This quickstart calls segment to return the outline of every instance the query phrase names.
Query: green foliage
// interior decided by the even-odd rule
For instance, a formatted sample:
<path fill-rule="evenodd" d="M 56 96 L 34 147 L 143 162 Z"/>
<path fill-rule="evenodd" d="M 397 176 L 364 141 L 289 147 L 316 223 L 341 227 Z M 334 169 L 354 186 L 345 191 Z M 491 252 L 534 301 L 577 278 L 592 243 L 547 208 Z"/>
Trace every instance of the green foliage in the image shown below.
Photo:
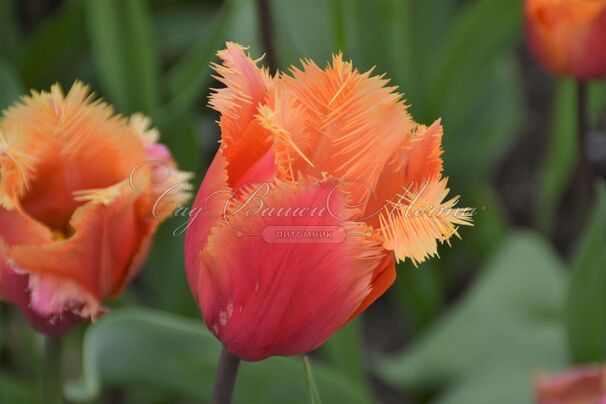
<path fill-rule="evenodd" d="M 121 1 L 117 0 L 93 0 L 85 2 L 91 47 L 100 80 L 110 100 L 124 113 L 138 112 L 152 113 L 159 103 L 159 66 L 151 31 L 151 22 L 147 2 L 140 0 Z"/>
<path fill-rule="evenodd" d="M 534 371 L 562 367 L 565 363 L 564 330 L 561 324 L 566 280 L 563 264 L 537 235 L 526 233 L 514 233 L 491 260 L 465 297 L 439 321 L 432 326 L 425 335 L 402 353 L 382 359 L 376 369 L 390 383 L 407 391 L 426 391 L 438 388 L 443 390 L 443 395 L 438 402 L 459 403 L 464 396 L 466 403 L 484 403 L 487 397 L 492 397 L 491 402 L 530 402 L 532 375 Z"/>
<path fill-rule="evenodd" d="M 569 80 L 561 80 L 556 89 L 552 118 L 551 129 L 548 136 L 549 148 L 541 174 L 542 178 L 537 211 L 538 225 L 545 232 L 550 233 L 554 214 L 559 201 L 568 184 L 572 177 L 578 154 L 578 149 L 576 133 L 576 91 L 575 84 Z"/>
<path fill-rule="evenodd" d="M 23 404 L 30 404 L 35 402 L 33 391 L 26 384 L 3 372 L 0 372 L 0 403 Z"/>
<path fill-rule="evenodd" d="M 15 51 L 21 39 L 14 16 L 16 12 L 16 7 L 17 5 L 16 0 L 7 0 L 0 2 L 0 38 L 3 38 L 0 42 L 0 56 L 7 56 Z"/>
<path fill-rule="evenodd" d="M 369 392 L 364 390 L 367 379 L 365 357 L 361 332 L 362 328 L 361 319 L 357 318 L 352 321 L 332 336 L 323 346 L 328 364 L 337 369 L 344 375 L 348 377 L 350 381 L 361 387 L 364 393 L 364 397 L 369 398 Z"/>
<path fill-rule="evenodd" d="M 23 88 L 15 72 L 10 65 L 0 58 L 0 87 L 2 90 L 0 93 L 0 108 L 4 109 L 13 103 L 16 102 L 23 93 Z"/>
<path fill-rule="evenodd" d="M 64 4 L 58 13 L 52 16 L 42 24 L 40 28 L 28 38 L 19 50 L 18 67 L 25 85 L 30 88 L 41 89 L 48 87 L 49 83 L 62 82 L 68 89 L 76 78 L 83 79 L 75 72 L 74 63 L 82 53 L 86 45 L 86 28 L 84 10 L 84 2 L 71 1 Z M 66 61 L 71 61 L 70 65 L 66 65 Z"/>
<path fill-rule="evenodd" d="M 190 320 L 155 311 L 131 308 L 111 313 L 87 329 L 84 341 L 83 379 L 66 387 L 66 394 L 69 399 L 75 401 L 89 400 L 99 396 L 102 387 L 119 386 L 150 391 L 170 397 L 180 397 L 202 400 L 210 396 L 221 345 L 207 330 L 199 320 Z M 307 403 L 308 389 L 304 375 L 304 365 L 300 358 L 273 358 L 261 362 L 241 364 L 234 399 L 234 403 Z M 314 376 L 318 389 L 327 402 L 367 403 L 360 390 L 337 372 L 319 364 L 314 364 Z"/>
<path fill-rule="evenodd" d="M 208 81 L 210 72 L 210 63 L 213 59 L 215 53 L 223 44 L 224 35 L 232 20 L 238 0 L 230 0 L 204 30 L 193 45 L 175 64 L 167 74 L 168 91 L 171 102 L 169 112 L 178 114 L 191 107 Z"/>
<path fill-rule="evenodd" d="M 321 66 L 340 50 L 359 70 L 384 74 L 403 92 L 415 120 L 427 125 L 440 118 L 444 127 L 444 163 L 453 194 L 462 194 L 462 205 L 478 207 L 473 229 L 461 229 L 462 241 L 453 240 L 453 250 L 440 246 L 441 259 L 429 260 L 417 269 L 408 263 L 398 264 L 398 277 L 380 306 L 395 309 L 383 331 L 388 334 L 404 331 L 402 350 L 388 356 L 380 344 L 362 337 L 368 326 L 363 316 L 339 331 L 312 357 L 313 370 L 299 358 L 278 358 L 242 366 L 235 396 L 236 403 L 326 402 L 371 403 L 384 382 L 412 401 L 455 404 L 531 402 L 534 371 L 558 369 L 577 363 L 606 360 L 606 190 L 601 183 L 593 217 L 568 266 L 537 233 L 513 230 L 499 195 L 509 192 L 494 181 L 504 156 L 536 117 L 527 113 L 524 85 L 531 85 L 520 50 L 523 32 L 522 3 L 518 0 L 272 0 L 273 38 L 277 62 L 283 71 L 303 58 L 312 58 Z M 193 171 L 198 185 L 217 145 L 216 114 L 206 107 L 209 86 L 216 86 L 210 66 L 227 39 L 244 44 L 255 58 L 265 53 L 260 38 L 256 0 L 199 1 L 195 0 L 65 0 L 34 24 L 24 21 L 25 1 L 2 0 L 0 4 L 0 109 L 4 109 L 32 89 L 45 90 L 57 81 L 67 90 L 76 79 L 85 80 L 121 114 L 148 113 L 182 169 Z M 172 234 L 187 218 L 171 218 L 160 229 L 142 274 L 114 306 L 144 305 L 156 309 L 118 309 L 89 327 L 85 332 L 82 376 L 66 387 L 69 399 L 110 401 L 104 394 L 112 388 L 129 403 L 164 403 L 200 401 L 209 398 L 220 345 L 204 328 L 184 274 L 183 236 Z M 559 219 L 554 215 L 568 187 L 577 161 L 575 90 L 572 81 L 558 80 L 545 130 L 545 151 L 540 151 L 536 186 L 535 226 L 548 236 Z M 13 310 L 0 320 L 0 402 L 29 403 L 36 399 L 32 390 L 40 363 L 40 342 Z M 606 84 L 590 84 L 590 115 L 594 122 L 604 115 Z M 80 374 L 78 335 L 69 339 L 65 361 L 69 376 Z"/>
<path fill-rule="evenodd" d="M 310 362 L 307 356 L 304 359 L 304 366 L 305 374 L 309 391 L 310 399 L 310 404 L 321 404 L 320 394 L 319 394 L 318 390 L 312 370 Z"/>
<path fill-rule="evenodd" d="M 606 201 L 606 185 L 601 182 L 598 188 L 598 196 L 594 212 L 586 232 L 574 256 L 572 267 L 572 275 L 569 288 L 567 310 L 567 326 L 569 347 L 572 361 L 576 363 L 591 362 L 597 362 L 606 360 Z"/>

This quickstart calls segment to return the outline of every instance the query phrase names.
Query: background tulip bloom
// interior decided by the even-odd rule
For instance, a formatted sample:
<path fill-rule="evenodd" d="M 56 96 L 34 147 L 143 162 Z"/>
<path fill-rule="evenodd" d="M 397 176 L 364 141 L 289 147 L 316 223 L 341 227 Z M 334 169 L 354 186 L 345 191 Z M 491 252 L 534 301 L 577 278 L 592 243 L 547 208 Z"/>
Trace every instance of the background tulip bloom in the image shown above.
<path fill-rule="evenodd" d="M 258 360 L 274 355 L 294 355 L 314 349 L 386 291 L 396 277 L 394 259 L 421 262 L 437 253 L 437 243 L 447 241 L 457 230 L 457 225 L 470 224 L 470 210 L 454 208 L 457 198 L 447 199 L 448 189 L 442 176 L 441 145 L 442 129 L 438 121 L 428 127 L 414 123 L 399 95 L 382 77 L 359 72 L 337 55 L 325 70 L 308 60 L 303 62 L 303 69 L 292 68 L 291 75 L 283 74 L 272 77 L 245 54 L 240 46 L 230 43 L 218 54 L 223 63 L 214 67 L 225 86 L 212 95 L 210 105 L 221 113 L 222 141 L 193 205 L 207 212 L 189 223 L 185 249 L 188 281 L 208 327 L 232 354 L 245 360 Z M 287 242 L 265 237 L 268 229 L 279 229 L 272 235 L 279 238 L 292 229 L 315 231 L 315 226 L 343 231 L 346 235 L 340 242 Z M 310 214 L 310 209 L 326 207 L 324 214 Z"/>
<path fill-rule="evenodd" d="M 606 20 L 606 0 L 525 0 L 526 27 L 531 47 L 536 55 L 546 68 L 557 74 L 562 74 L 584 79 L 606 77 Z"/>
<path fill-rule="evenodd" d="M 65 96 L 57 85 L 50 92 L 34 93 L 6 111 L 0 123 L 0 298 L 17 305 L 35 328 L 46 333 L 62 333 L 76 323 L 93 319 L 103 312 L 102 303 L 105 299 L 118 295 L 130 279 L 138 272 L 146 257 L 152 237 L 158 225 L 174 206 L 184 202 L 186 195 L 178 184 L 186 180 L 188 175 L 177 170 L 168 150 L 158 142 L 158 132 L 148 128 L 149 120 L 139 114 L 127 119 L 115 115 L 108 105 L 92 99 L 86 87 L 77 82 Z M 157 197 L 169 189 L 173 189 L 163 199 Z"/>
<path fill-rule="evenodd" d="M 567 372 L 553 376 L 542 375 L 537 378 L 536 383 L 536 400 L 538 404 L 573 404 L 606 403 L 606 367 L 591 367 L 571 369 Z"/>

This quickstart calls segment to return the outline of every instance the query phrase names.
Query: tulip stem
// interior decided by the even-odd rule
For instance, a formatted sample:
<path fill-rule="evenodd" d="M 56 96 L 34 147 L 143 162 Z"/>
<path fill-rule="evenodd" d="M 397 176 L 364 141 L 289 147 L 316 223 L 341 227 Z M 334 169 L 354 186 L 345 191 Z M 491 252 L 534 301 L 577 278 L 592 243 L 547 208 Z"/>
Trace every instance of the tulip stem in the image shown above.
<path fill-rule="evenodd" d="M 212 400 L 211 404 L 229 404 L 231 403 L 233 391 L 235 386 L 235 382 L 240 362 L 239 358 L 233 355 L 223 348 L 221 353 L 216 375 Z"/>
<path fill-rule="evenodd" d="M 586 138 L 589 126 L 588 119 L 588 108 L 587 83 L 582 80 L 577 80 L 577 122 L 578 144 L 578 158 L 579 160 L 577 173 L 578 177 L 579 201 L 579 206 L 581 214 L 581 220 L 584 222 L 587 216 L 588 206 L 592 189 L 592 170 L 585 150 L 586 144 Z"/>
<path fill-rule="evenodd" d="M 277 64 L 273 39 L 273 20 L 270 0 L 257 0 L 257 9 L 258 19 L 262 43 L 265 51 L 266 63 L 272 74 L 276 72 Z"/>
<path fill-rule="evenodd" d="M 42 373 L 40 402 L 47 404 L 58 404 L 63 403 L 62 378 L 62 338 L 54 336 L 45 336 L 44 343 L 44 356 Z"/>

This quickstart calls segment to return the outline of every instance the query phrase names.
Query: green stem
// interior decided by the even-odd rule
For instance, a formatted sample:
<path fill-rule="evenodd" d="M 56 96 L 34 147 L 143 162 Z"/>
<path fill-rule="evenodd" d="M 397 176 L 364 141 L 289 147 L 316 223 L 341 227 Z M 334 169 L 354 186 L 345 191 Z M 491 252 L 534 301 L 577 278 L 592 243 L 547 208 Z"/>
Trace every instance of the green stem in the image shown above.
<path fill-rule="evenodd" d="M 230 404 L 232 397 L 236 378 L 240 362 L 239 358 L 233 355 L 223 348 L 221 353 L 216 376 L 211 404 Z"/>
<path fill-rule="evenodd" d="M 577 172 L 577 178 L 579 190 L 579 207 L 583 224 L 586 222 L 589 208 L 589 204 L 592 192 L 592 186 L 593 178 L 592 169 L 585 151 L 587 133 L 589 128 L 588 117 L 588 104 L 587 83 L 582 80 L 577 80 L 577 127 L 579 160 Z"/>
<path fill-rule="evenodd" d="M 277 69 L 277 63 L 275 49 L 273 39 L 273 15 L 270 0 L 257 0 L 257 7 L 258 21 L 261 39 L 265 52 L 265 61 L 272 74 L 276 73 Z"/>
<path fill-rule="evenodd" d="M 42 374 L 40 397 L 41 403 L 48 404 L 58 404 L 63 403 L 62 380 L 62 338 L 54 336 L 46 336 L 44 342 L 44 356 Z"/>

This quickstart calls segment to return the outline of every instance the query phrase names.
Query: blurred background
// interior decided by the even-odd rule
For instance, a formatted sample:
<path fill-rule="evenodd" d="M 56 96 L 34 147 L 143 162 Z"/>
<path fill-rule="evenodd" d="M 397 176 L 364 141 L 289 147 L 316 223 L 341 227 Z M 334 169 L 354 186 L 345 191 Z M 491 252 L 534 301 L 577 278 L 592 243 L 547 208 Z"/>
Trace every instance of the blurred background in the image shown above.
<path fill-rule="evenodd" d="M 386 73 L 404 93 L 416 121 L 427 124 L 443 118 L 445 170 L 454 193 L 463 195 L 461 206 L 477 206 L 474 227 L 461 230 L 462 239 L 439 249 L 441 256 L 415 268 L 408 263 L 400 264 L 395 285 L 370 309 L 310 356 L 312 371 L 323 403 L 524 403 L 533 401 L 533 378 L 539 374 L 606 359 L 606 190 L 596 181 L 592 203 L 580 211 L 574 177 L 577 163 L 575 83 L 550 76 L 534 61 L 524 42 L 521 0 L 206 0 L 0 0 L 0 107 L 4 109 L 31 89 L 47 90 L 58 81 L 66 91 L 76 79 L 89 83 L 96 94 L 112 103 L 120 114 L 143 112 L 150 115 L 182 168 L 196 173 L 197 186 L 218 146 L 217 114 L 206 106 L 209 88 L 220 85 L 211 78 L 210 64 L 227 39 L 247 46 L 271 68 L 286 69 L 305 56 L 323 65 L 340 49 L 361 71 L 376 66 L 375 73 Z M 183 238 L 171 234 L 185 219 L 177 218 L 163 225 L 144 270 L 122 298 L 112 303 L 112 312 L 89 327 L 69 333 L 63 367 L 68 401 L 102 403 L 202 403 L 209 398 L 220 346 L 206 331 L 185 280 L 182 250 Z M 34 392 L 41 366 L 42 340 L 26 324 L 17 311 L 3 304 L 0 308 L 0 403 L 28 403 L 37 400 Z M 243 364 L 235 395 L 236 403 L 310 403 L 302 358 L 275 358 L 261 363 Z M 606 85 L 592 82 L 589 89 L 592 129 L 604 130 Z"/>

